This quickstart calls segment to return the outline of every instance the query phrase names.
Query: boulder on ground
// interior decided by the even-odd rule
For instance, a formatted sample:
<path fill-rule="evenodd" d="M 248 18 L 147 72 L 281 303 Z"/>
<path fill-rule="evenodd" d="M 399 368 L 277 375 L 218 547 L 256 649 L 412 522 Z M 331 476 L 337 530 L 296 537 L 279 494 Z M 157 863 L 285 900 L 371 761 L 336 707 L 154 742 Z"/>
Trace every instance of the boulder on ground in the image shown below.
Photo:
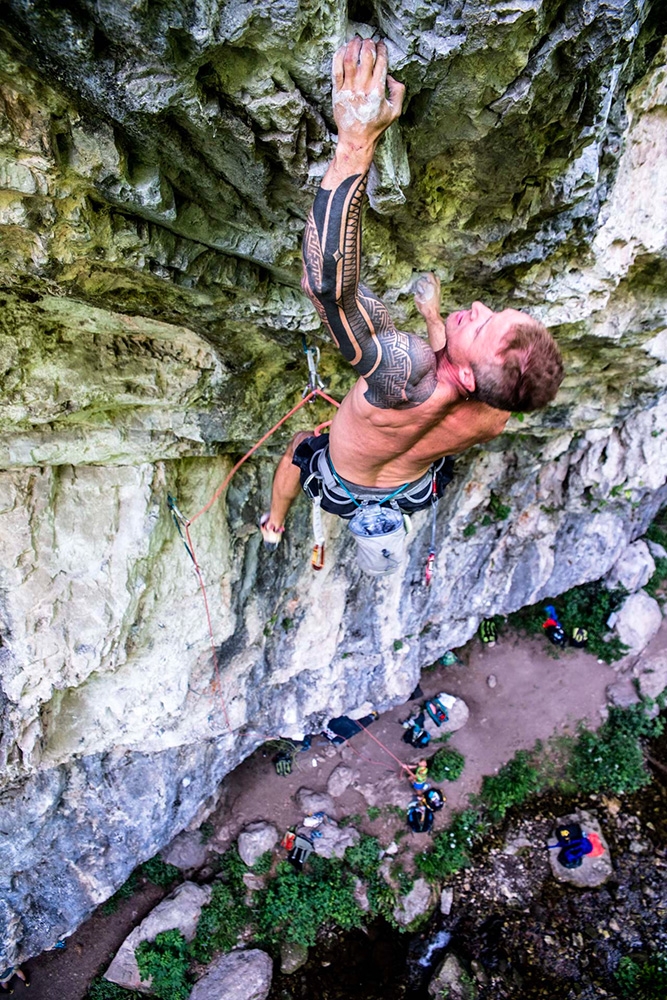
<path fill-rule="evenodd" d="M 633 594 L 643 588 L 655 571 L 655 563 L 646 541 L 639 540 L 627 546 L 627 547 L 605 577 L 605 584 L 610 590 L 621 585 L 629 594 Z"/>
<path fill-rule="evenodd" d="M 263 854 L 272 849 L 279 840 L 279 833 L 272 824 L 264 821 L 257 821 L 246 826 L 238 836 L 238 851 L 241 858 L 249 868 L 253 866 Z"/>
<path fill-rule="evenodd" d="M 635 668 L 634 672 L 637 679 L 641 695 L 655 699 L 667 688 L 667 652 L 663 650 L 651 656 L 641 658 Z"/>
<path fill-rule="evenodd" d="M 436 904 L 438 896 L 432 886 L 422 878 L 418 878 L 407 895 L 400 897 L 399 901 L 393 912 L 393 916 L 397 923 L 404 927 L 408 927 L 414 920 L 430 911 Z"/>
<path fill-rule="evenodd" d="M 431 736 L 443 735 L 447 733 L 452 733 L 459 730 L 467 723 L 469 716 L 469 710 L 467 704 L 460 698 L 456 697 L 451 707 L 447 708 L 448 719 L 439 726 L 431 718 L 426 712 L 424 727 Z"/>
<path fill-rule="evenodd" d="M 202 833 L 198 830 L 193 831 L 184 831 L 176 836 L 166 848 L 161 851 L 161 857 L 166 863 L 171 864 L 183 871 L 201 868 L 206 862 L 209 851 L 208 845 L 202 841 Z"/>
<path fill-rule="evenodd" d="M 647 542 L 649 551 L 654 559 L 663 559 L 667 558 L 667 549 L 659 543 L 649 540 Z"/>
<path fill-rule="evenodd" d="M 566 868 L 559 861 L 560 850 L 556 836 L 552 835 L 548 840 L 549 858 L 553 875 L 558 881 L 571 884 L 582 888 L 592 888 L 602 884 L 612 875 L 612 864 L 607 843 L 603 835 L 598 821 L 590 813 L 580 810 L 575 813 L 556 819 L 555 827 L 575 823 L 579 824 L 584 835 L 592 834 L 602 853 L 596 855 L 595 851 L 582 857 L 580 866 L 575 868 Z"/>
<path fill-rule="evenodd" d="M 212 890 L 210 886 L 199 886 L 190 882 L 185 882 L 159 903 L 125 940 L 105 973 L 104 978 L 127 989 L 150 992 L 150 983 L 141 980 L 135 956 L 135 950 L 142 941 L 154 941 L 158 934 L 166 930 L 179 929 L 187 941 L 193 941 L 202 907 L 210 900 Z"/>
<path fill-rule="evenodd" d="M 236 950 L 221 956 L 209 965 L 205 974 L 195 985 L 190 995 L 190 1000 L 266 1000 L 271 988 L 273 965 L 269 955 L 258 949 Z"/>
<path fill-rule="evenodd" d="M 357 777 L 357 772 L 352 768 L 345 764 L 340 764 L 330 774 L 327 784 L 327 791 L 330 796 L 335 799 L 342 795 Z"/>
<path fill-rule="evenodd" d="M 297 805 L 304 815 L 311 815 L 317 812 L 323 812 L 329 816 L 333 815 L 335 808 L 333 798 L 327 793 L 316 791 L 303 787 L 297 791 L 295 796 Z"/>
<path fill-rule="evenodd" d="M 627 598 L 618 613 L 615 625 L 616 632 L 621 641 L 629 647 L 629 651 L 636 654 L 642 652 L 657 632 L 662 622 L 662 613 L 658 602 L 641 589 Z"/>
<path fill-rule="evenodd" d="M 280 948 L 281 964 L 281 973 L 287 975 L 291 975 L 304 965 L 308 960 L 309 953 L 307 947 L 301 944 L 287 941 L 283 941 Z"/>
<path fill-rule="evenodd" d="M 471 978 L 467 973 L 455 955 L 449 954 L 445 958 L 436 971 L 428 986 L 428 992 L 431 997 L 438 998 L 445 997 L 449 1000 L 474 1000 L 477 991 Z"/>
<path fill-rule="evenodd" d="M 606 691 L 607 701 L 612 705 L 622 708 L 627 708 L 632 705 L 637 704 L 640 700 L 635 683 L 631 677 L 627 676 L 623 676 L 613 683 L 607 686 Z"/>
<path fill-rule="evenodd" d="M 322 836 L 315 840 L 314 850 L 317 854 L 327 858 L 335 857 L 342 858 L 347 847 L 356 845 L 360 839 L 360 832 L 352 826 L 341 827 L 334 821 L 329 820 L 318 828 Z"/>

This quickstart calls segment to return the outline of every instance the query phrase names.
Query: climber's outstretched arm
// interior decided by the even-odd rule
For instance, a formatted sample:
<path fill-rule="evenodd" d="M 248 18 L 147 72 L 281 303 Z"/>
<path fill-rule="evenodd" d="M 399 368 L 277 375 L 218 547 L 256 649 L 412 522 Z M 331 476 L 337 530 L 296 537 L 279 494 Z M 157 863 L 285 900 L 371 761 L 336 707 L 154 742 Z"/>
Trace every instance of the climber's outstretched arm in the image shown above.
<path fill-rule="evenodd" d="M 416 406 L 430 397 L 436 387 L 435 358 L 432 350 L 417 337 L 397 331 L 385 306 L 371 291 L 359 284 L 361 253 L 361 211 L 368 173 L 377 142 L 384 131 L 400 114 L 404 90 L 403 86 L 387 76 L 387 53 L 384 44 L 355 38 L 336 54 L 333 68 L 334 88 L 333 92 L 334 114 L 339 130 L 339 139 L 335 157 L 326 174 L 306 226 L 303 245 L 304 273 L 302 286 L 313 301 L 324 323 L 344 357 L 367 383 L 366 399 L 373 405 L 384 408 Z"/>

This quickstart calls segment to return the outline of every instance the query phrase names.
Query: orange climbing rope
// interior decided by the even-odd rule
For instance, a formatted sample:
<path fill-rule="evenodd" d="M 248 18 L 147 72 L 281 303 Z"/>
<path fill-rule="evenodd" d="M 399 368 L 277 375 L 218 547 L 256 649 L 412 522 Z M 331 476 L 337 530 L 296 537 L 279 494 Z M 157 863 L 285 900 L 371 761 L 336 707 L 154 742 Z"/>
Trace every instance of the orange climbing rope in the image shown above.
<path fill-rule="evenodd" d="M 190 518 L 186 518 L 179 510 L 174 499 L 169 496 L 168 503 L 175 523 L 193 563 L 203 598 L 213 659 L 215 678 L 215 687 L 219 693 L 227 728 L 231 733 L 231 726 L 225 700 L 222 693 L 222 687 L 209 604 L 201 568 L 197 559 L 190 531 L 191 525 L 199 518 L 208 511 L 225 490 L 240 467 L 289 419 L 300 409 L 318 396 L 338 408 L 341 404 L 325 393 L 313 376 L 313 370 L 317 378 L 316 368 L 311 367 L 311 356 L 307 353 L 312 377 L 301 401 L 295 406 L 252 446 L 249 450 L 233 467 L 206 505 Z M 328 421 L 317 426 L 315 434 L 331 422 Z"/>
<path fill-rule="evenodd" d="M 402 770 L 407 771 L 412 778 L 414 768 L 406 764 L 393 754 L 393 752 L 386 747 L 360 720 L 354 720 L 379 746 L 397 762 Z"/>

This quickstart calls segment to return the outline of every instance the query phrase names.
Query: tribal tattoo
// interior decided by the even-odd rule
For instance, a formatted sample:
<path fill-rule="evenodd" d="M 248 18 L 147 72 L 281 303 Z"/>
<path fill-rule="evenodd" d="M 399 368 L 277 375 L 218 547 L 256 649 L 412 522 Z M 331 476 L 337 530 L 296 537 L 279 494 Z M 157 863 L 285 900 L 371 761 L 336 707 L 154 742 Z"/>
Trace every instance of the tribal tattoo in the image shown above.
<path fill-rule="evenodd" d="M 304 271 L 302 286 L 313 302 L 323 322 L 343 356 L 369 385 L 365 397 L 370 404 L 379 408 L 413 407 L 426 401 L 437 387 L 435 357 L 431 348 L 418 337 L 397 330 L 384 304 L 370 290 L 359 284 L 361 253 L 361 210 L 368 174 L 348 177 L 333 191 L 319 189 L 304 232 L 303 249 Z"/>

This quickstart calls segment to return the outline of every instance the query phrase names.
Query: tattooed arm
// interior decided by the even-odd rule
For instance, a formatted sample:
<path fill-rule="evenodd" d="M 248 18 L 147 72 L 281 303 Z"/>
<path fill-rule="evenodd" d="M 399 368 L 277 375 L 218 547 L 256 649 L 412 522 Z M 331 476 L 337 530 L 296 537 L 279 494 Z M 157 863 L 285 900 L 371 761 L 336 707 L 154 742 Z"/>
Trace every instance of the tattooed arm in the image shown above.
<path fill-rule="evenodd" d="M 305 229 L 303 246 L 304 272 L 302 286 L 314 303 L 322 320 L 344 357 L 368 384 L 366 398 L 372 405 L 383 408 L 416 406 L 428 399 L 437 386 L 434 352 L 418 337 L 397 331 L 385 306 L 372 292 L 359 284 L 361 249 L 361 209 L 369 170 L 377 142 L 382 133 L 400 114 L 404 88 L 387 75 L 387 54 L 385 44 L 355 38 L 336 54 L 333 67 L 334 87 L 333 95 L 334 113 L 339 130 L 339 140 L 335 157 L 324 178 Z M 388 85 L 389 101 L 384 95 Z"/>

